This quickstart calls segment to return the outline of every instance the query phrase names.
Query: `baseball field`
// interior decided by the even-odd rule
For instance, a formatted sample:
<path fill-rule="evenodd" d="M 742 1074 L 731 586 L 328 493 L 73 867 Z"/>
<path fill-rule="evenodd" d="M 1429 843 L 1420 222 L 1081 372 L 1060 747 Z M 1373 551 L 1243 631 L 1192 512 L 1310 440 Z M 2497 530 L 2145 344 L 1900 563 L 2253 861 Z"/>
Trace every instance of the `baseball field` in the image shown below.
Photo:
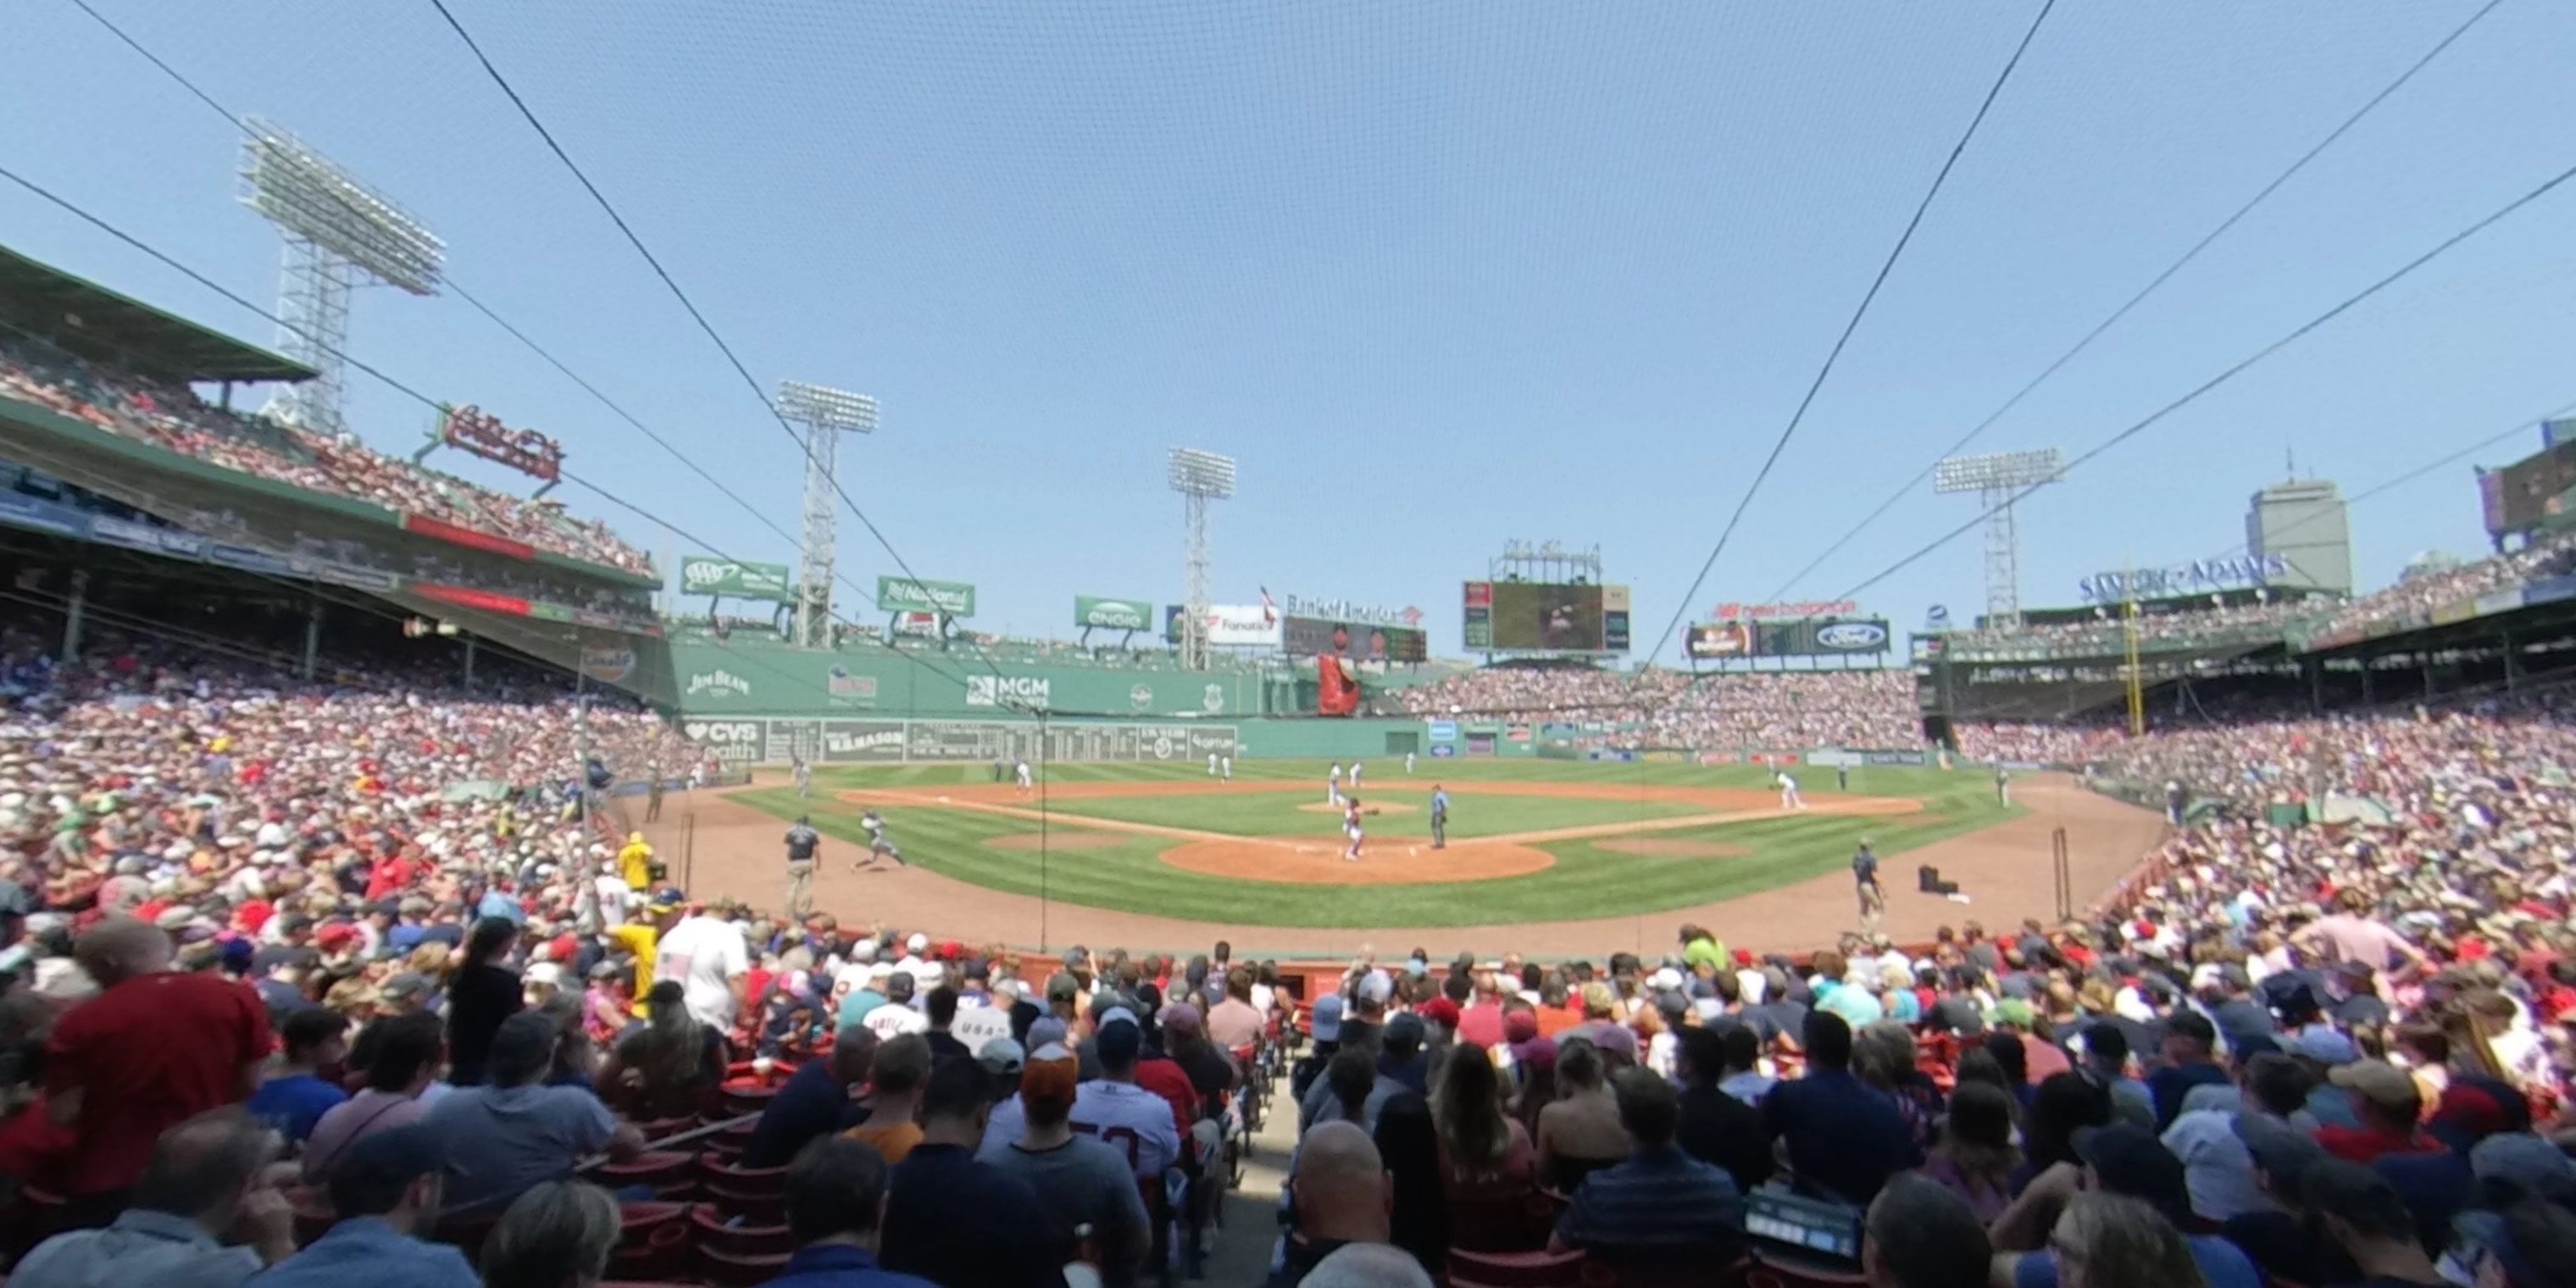
<path fill-rule="evenodd" d="M 2155 840 L 2155 818 L 2044 774 L 2016 780 L 2008 807 L 1982 771 L 1902 767 L 1855 768 L 1841 791 L 1830 768 L 1799 769 L 1806 807 L 1786 810 L 1767 770 L 1748 766 L 1424 759 L 1408 777 L 1400 760 L 1372 763 L 1360 789 L 1367 839 L 1360 862 L 1345 861 L 1342 810 L 1328 803 L 1324 762 L 1249 760 L 1220 782 L 1196 764 L 1053 764 L 1026 793 L 979 764 L 822 769 L 802 796 L 782 775 L 689 807 L 695 888 L 775 901 L 761 886 L 784 879 L 778 836 L 802 814 L 827 837 L 816 904 L 847 919 L 925 924 L 965 937 L 1042 946 L 1082 942 L 1175 947 L 1225 935 L 1276 951 L 1339 951 L 1416 931 L 1494 933 L 1573 944 L 1643 935 L 1646 921 L 1702 920 L 1735 942 L 1826 943 L 1858 919 L 1848 861 L 1865 838 L 1884 861 L 1889 931 L 1903 935 L 1971 917 L 1993 921 L 2054 913 L 2049 854 L 2054 831 L 2068 832 L 2079 901 L 2103 890 Z M 859 865 L 868 848 L 860 816 L 877 809 L 905 862 Z M 1915 892 L 1915 865 L 1933 861 L 1969 894 L 1968 905 Z M 1436 783 L 1451 797 L 1446 848 L 1432 847 L 1429 800 Z"/>

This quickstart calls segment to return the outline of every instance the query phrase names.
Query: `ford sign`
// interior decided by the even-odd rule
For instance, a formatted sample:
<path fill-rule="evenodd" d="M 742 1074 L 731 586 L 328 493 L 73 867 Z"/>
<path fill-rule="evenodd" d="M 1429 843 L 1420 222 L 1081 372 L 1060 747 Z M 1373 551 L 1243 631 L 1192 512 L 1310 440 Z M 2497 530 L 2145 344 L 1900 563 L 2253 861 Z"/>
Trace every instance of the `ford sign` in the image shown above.
<path fill-rule="evenodd" d="M 1887 645 L 1889 636 L 1885 625 L 1875 622 L 1844 622 L 1821 627 L 1815 634 L 1816 643 L 1823 648 L 1842 652 L 1883 651 Z"/>

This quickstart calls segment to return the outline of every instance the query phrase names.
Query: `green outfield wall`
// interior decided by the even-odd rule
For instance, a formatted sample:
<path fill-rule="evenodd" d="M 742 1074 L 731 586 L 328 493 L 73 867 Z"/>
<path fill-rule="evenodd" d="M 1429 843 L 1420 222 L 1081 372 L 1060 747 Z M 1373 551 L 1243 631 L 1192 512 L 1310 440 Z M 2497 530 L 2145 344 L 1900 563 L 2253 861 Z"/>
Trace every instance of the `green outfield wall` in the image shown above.
<path fill-rule="evenodd" d="M 1296 683 L 1292 672 L 1243 669 L 1195 672 L 1154 665 L 1038 661 L 1004 655 L 988 658 L 969 648 L 914 651 L 868 645 L 806 651 L 768 643 L 677 640 L 667 643 L 674 703 L 685 717 L 808 716 L 1013 720 L 1039 708 L 1071 718 L 1228 720 L 1295 711 Z"/>

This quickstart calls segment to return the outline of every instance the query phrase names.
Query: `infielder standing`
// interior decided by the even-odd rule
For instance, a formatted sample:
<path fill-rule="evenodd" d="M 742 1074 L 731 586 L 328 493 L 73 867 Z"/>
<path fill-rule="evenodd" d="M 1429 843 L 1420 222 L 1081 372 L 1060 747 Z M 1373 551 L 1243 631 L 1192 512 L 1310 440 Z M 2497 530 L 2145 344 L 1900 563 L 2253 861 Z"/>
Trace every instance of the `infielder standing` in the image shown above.
<path fill-rule="evenodd" d="M 1445 831 L 1448 815 L 1450 799 L 1442 786 L 1436 782 L 1430 800 L 1430 825 L 1433 849 L 1445 849 Z"/>
<path fill-rule="evenodd" d="M 1343 770 L 1339 762 L 1334 762 L 1329 769 L 1327 804 L 1339 805 L 1344 802 L 1340 786 Z"/>
<path fill-rule="evenodd" d="M 1350 768 L 1349 781 L 1350 792 L 1355 795 L 1360 789 L 1362 776 L 1363 763 L 1355 761 Z"/>
<path fill-rule="evenodd" d="M 800 798 L 809 797 L 812 771 L 811 763 L 800 757 L 793 759 L 793 771 L 796 788 Z"/>
<path fill-rule="evenodd" d="M 1781 793 L 1781 808 L 1788 810 L 1801 810 L 1805 809 L 1797 781 L 1782 770 L 1776 777 L 1776 783 Z"/>
<path fill-rule="evenodd" d="M 1998 764 L 1995 769 L 1995 786 L 1999 807 L 2007 808 L 2011 806 L 2009 774 L 2004 765 Z"/>
<path fill-rule="evenodd" d="M 1033 784 L 1031 769 L 1024 759 L 1015 762 L 1015 772 L 1018 794 L 1025 796 L 1032 792 Z"/>

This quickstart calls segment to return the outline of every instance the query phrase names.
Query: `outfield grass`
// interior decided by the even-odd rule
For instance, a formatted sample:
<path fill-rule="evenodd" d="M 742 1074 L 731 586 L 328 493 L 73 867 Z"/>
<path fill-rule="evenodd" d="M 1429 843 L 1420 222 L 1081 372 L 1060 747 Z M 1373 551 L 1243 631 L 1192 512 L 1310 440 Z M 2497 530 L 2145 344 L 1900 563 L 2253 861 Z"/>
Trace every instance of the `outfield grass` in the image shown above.
<path fill-rule="evenodd" d="M 1653 833 L 1656 837 L 1723 843 L 1748 852 L 1724 859 L 1647 856 L 1603 851 L 1588 839 L 1542 843 L 1557 863 L 1527 876 L 1479 881 L 1336 888 L 1220 878 L 1173 869 L 1158 860 L 1170 839 L 1139 835 L 1112 847 L 1050 854 L 986 849 L 989 838 L 1038 831 L 1037 822 L 959 809 L 897 808 L 886 815 L 907 862 L 969 884 L 1094 907 L 1247 925 L 1361 928 L 1551 921 L 1663 911 L 1732 898 L 1844 868 L 1860 838 L 1869 837 L 1882 857 L 2005 821 L 2019 811 L 1997 808 L 1983 775 L 1884 767 L 1853 771 L 1853 794 L 1922 798 L 1923 814 L 1871 817 L 1813 814 Z M 1298 814 L 1290 801 L 1266 795 L 1089 799 L 1050 803 L 1051 826 L 1080 831 L 1085 816 L 1129 818 L 1125 806 L 1152 804 L 1156 823 L 1249 835 L 1302 835 L 1307 817 L 1332 831 L 1330 816 Z M 928 788 L 991 780 L 987 765 L 824 770 L 815 774 L 815 797 L 801 800 L 791 787 L 738 793 L 734 798 L 783 818 L 809 813 L 816 828 L 855 850 L 864 846 L 857 808 L 827 795 L 837 788 Z M 1436 762 L 1438 782 L 1514 781 L 1765 788 L 1769 772 L 1748 767 L 1531 761 Z M 1482 827 L 1490 834 L 1674 816 L 1673 803 L 1490 797 L 1473 802 L 1477 812 L 1511 806 L 1513 826 Z M 1049 782 L 1205 781 L 1204 766 L 1064 763 L 1050 767 Z M 1322 798 L 1323 762 L 1257 761 L 1237 765 L 1237 780 L 1307 781 Z M 1397 845 L 1427 829 L 1427 815 L 1417 813 L 1381 819 L 1371 862 L 1402 863 Z M 1370 764 L 1382 787 L 1401 777 L 1401 761 Z M 1829 770 L 1798 774 L 1810 791 L 1832 788 Z M 1436 763 L 1424 760 L 1411 785 L 1427 791 Z M 1455 835 L 1466 836 L 1468 802 L 1454 810 Z M 1410 804 L 1421 797 L 1390 791 Z"/>

